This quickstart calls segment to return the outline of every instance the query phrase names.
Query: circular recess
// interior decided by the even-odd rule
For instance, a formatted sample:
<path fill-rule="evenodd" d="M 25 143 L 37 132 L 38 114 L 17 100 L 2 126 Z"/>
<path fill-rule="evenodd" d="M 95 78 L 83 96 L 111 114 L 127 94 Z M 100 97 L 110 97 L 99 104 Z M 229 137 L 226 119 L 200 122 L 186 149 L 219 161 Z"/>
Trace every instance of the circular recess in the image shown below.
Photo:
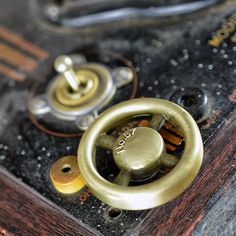
<path fill-rule="evenodd" d="M 171 100 L 184 108 L 191 114 L 196 121 L 201 122 L 202 120 L 206 118 L 206 114 L 208 114 L 210 109 L 210 104 L 209 99 L 206 93 L 206 92 L 199 88 L 195 87 L 183 87 L 185 88 L 181 88 L 174 92 L 175 93 L 171 96 Z"/>
<path fill-rule="evenodd" d="M 114 220 L 120 217 L 122 213 L 122 210 L 117 208 L 109 207 L 108 207 L 106 211 L 108 216 L 109 216 L 110 219 Z"/>

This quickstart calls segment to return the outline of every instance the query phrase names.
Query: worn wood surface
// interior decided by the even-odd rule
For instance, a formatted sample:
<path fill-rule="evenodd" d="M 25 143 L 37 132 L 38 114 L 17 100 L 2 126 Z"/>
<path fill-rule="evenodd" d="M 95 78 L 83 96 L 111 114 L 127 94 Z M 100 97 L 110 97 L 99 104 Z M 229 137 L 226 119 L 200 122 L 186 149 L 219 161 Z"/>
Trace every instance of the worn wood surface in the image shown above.
<path fill-rule="evenodd" d="M 60 235 L 64 236 L 67 235 L 95 235 L 95 233 L 91 233 L 86 226 L 80 223 L 72 216 L 68 214 L 29 188 L 24 184 L 17 180 L 7 172 L 0 168 L 0 235 L 8 236 L 17 235 L 28 236 L 41 235 L 45 236 Z"/>

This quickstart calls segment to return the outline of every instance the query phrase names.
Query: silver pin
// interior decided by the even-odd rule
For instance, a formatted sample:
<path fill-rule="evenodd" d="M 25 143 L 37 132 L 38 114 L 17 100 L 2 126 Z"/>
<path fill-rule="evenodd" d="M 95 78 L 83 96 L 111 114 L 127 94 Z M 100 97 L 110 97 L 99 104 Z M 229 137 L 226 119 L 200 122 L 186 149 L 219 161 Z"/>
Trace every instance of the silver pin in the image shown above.
<path fill-rule="evenodd" d="M 69 84 L 71 88 L 74 92 L 78 92 L 79 90 L 79 88 L 80 82 L 75 73 L 73 69 L 73 63 L 72 59 L 68 56 L 64 55 L 60 55 L 62 56 L 57 57 L 55 61 L 54 66 L 55 70 L 65 78 Z"/>

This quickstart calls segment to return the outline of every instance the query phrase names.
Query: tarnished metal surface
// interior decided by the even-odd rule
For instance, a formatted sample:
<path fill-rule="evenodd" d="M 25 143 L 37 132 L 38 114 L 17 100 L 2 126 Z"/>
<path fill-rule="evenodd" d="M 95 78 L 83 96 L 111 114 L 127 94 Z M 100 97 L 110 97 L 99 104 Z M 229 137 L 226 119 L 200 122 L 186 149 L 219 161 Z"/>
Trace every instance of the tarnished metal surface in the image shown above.
<path fill-rule="evenodd" d="M 196 176 L 201 166 L 203 155 L 203 146 L 201 136 L 198 128 L 193 118 L 183 109 L 179 106 L 171 102 L 165 100 L 149 98 L 141 98 L 124 102 L 110 108 L 100 115 L 89 128 L 82 137 L 78 150 L 78 162 L 81 173 L 92 193 L 104 202 L 114 207 L 129 210 L 142 210 L 152 208 L 163 204 L 173 199 L 182 193 L 192 182 Z M 100 134 L 107 133 L 114 127 L 114 125 L 133 116 L 139 116 L 145 114 L 149 114 L 153 115 L 160 114 L 164 115 L 168 121 L 180 129 L 183 133 L 185 141 L 185 146 L 180 160 L 174 169 L 164 177 L 147 184 L 142 184 L 135 186 L 123 186 L 111 183 L 104 179 L 98 172 L 95 166 L 96 161 L 96 141 Z M 155 130 L 147 127 L 131 129 L 128 134 L 128 139 L 124 138 L 125 133 L 117 139 L 113 148 L 113 154 L 115 162 L 121 171 L 129 172 L 134 175 L 138 175 L 150 173 L 150 169 L 155 167 L 155 163 L 160 164 L 159 159 L 165 159 L 166 154 L 163 139 Z M 121 145 L 120 140 L 124 140 Z"/>
<path fill-rule="evenodd" d="M 106 235 L 121 235 L 127 232 L 133 232 L 150 212 L 131 212 L 124 211 L 115 221 L 107 215 L 107 206 L 99 201 L 86 190 L 79 196 L 65 197 L 57 193 L 50 182 L 49 174 L 51 165 L 62 156 L 75 155 L 81 134 L 71 128 L 70 133 L 60 132 L 63 127 L 49 123 L 33 124 L 26 110 L 27 106 L 27 101 L 34 92 L 44 92 L 50 80 L 56 73 L 53 69 L 53 62 L 58 55 L 70 53 L 83 53 L 92 61 L 106 64 L 114 68 L 118 66 L 130 65 L 137 72 L 139 81 L 137 97 L 157 97 L 170 99 L 175 92 L 182 88 L 197 87 L 206 93 L 211 102 L 207 116 L 199 125 L 205 148 L 213 141 L 217 132 L 231 114 L 236 102 L 235 95 L 236 84 L 235 76 L 236 52 L 235 37 L 235 18 L 236 6 L 234 1 L 192 14 L 179 17 L 163 18 L 158 20 L 126 21 L 121 24 L 114 24 L 110 23 L 96 27 L 86 27 L 79 30 L 73 30 L 62 27 L 56 27 L 41 18 L 36 1 L 19 0 L 17 5 L 15 1 L 0 1 L 0 46 L 1 50 L 0 67 L 1 78 L 0 83 L 0 164 L 28 185 L 93 229 Z M 138 84 L 131 84 L 126 87 L 117 90 L 117 94 L 109 105 L 110 106 L 134 96 L 133 89 Z M 104 175 L 109 177 L 111 166 L 113 172 L 118 171 L 108 158 L 103 158 L 109 154 L 98 151 L 100 170 Z M 167 135 L 166 128 L 164 132 L 170 149 L 175 149 L 179 141 Z M 202 167 L 214 171 L 212 164 L 217 161 L 206 156 Z M 218 190 L 224 183 L 217 181 L 218 186 L 214 185 L 214 191 Z M 235 171 L 235 167 L 229 167 L 227 175 Z M 218 35 L 222 27 L 224 31 L 224 37 Z M 207 202 L 211 200 L 210 196 L 205 194 Z M 92 47 L 97 49 L 96 53 L 91 52 Z M 202 182 L 206 188 L 209 183 Z M 207 174 L 204 180 L 211 175 Z M 213 208 L 212 204 L 207 210 Z"/>

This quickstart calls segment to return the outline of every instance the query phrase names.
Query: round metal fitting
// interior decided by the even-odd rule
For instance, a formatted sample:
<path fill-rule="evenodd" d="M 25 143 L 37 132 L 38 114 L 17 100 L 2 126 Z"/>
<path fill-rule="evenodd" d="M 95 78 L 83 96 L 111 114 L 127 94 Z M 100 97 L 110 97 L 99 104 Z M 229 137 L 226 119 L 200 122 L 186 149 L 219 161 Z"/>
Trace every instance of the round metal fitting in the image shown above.
<path fill-rule="evenodd" d="M 72 194 L 81 190 L 85 185 L 82 177 L 78 168 L 77 161 L 75 156 L 66 156 L 56 161 L 52 166 L 50 172 L 50 177 L 53 184 L 56 190 L 64 194 Z"/>
<path fill-rule="evenodd" d="M 171 101 L 175 102 L 176 103 L 188 111 L 193 117 L 197 122 L 201 122 L 205 119 L 207 118 L 210 113 L 210 103 L 209 98 L 206 93 L 206 92 L 199 88 L 195 87 L 185 87 L 178 89 L 171 97 Z"/>
<path fill-rule="evenodd" d="M 78 165 L 85 182 L 93 194 L 102 201 L 114 207 L 129 210 L 142 210 L 158 206 L 167 202 L 175 198 L 185 190 L 192 182 L 199 171 L 202 162 L 203 154 L 203 145 L 199 129 L 196 123 L 190 114 L 178 105 L 166 100 L 150 98 L 141 98 L 120 103 L 107 110 L 100 115 L 87 130 L 83 136 L 78 149 Z M 129 181 L 124 181 L 132 177 L 132 171 L 144 170 L 147 171 L 151 165 L 166 163 L 165 160 L 171 159 L 170 154 L 165 153 L 162 140 L 155 132 L 150 132 L 149 128 L 156 128 L 159 129 L 160 125 L 163 121 L 160 116 L 182 131 L 185 142 L 185 146 L 181 158 L 172 170 L 164 176 L 150 183 L 136 186 L 128 186 Z M 147 114 L 151 115 L 155 121 L 151 121 L 148 129 L 144 129 L 137 132 L 137 136 L 130 131 L 131 136 L 126 135 L 125 143 L 118 143 L 123 137 L 118 137 L 118 141 L 113 137 L 109 136 L 109 131 L 122 121 L 135 116 L 145 115 Z M 117 165 L 121 168 L 120 172 L 116 180 L 112 183 L 102 177 L 98 172 L 96 168 L 96 157 L 95 155 L 97 146 L 101 146 L 109 148 L 113 151 Z M 139 167 L 135 167 L 135 163 L 138 163 Z M 121 157 L 129 161 L 124 160 L 120 161 Z M 159 120 L 159 124 L 157 124 L 156 120 Z M 147 156 L 147 162 L 144 160 Z"/>
<path fill-rule="evenodd" d="M 80 89 L 76 92 L 71 91 L 68 84 L 65 79 L 61 76 L 55 77 L 49 86 L 47 91 L 48 97 L 48 102 L 52 109 L 52 113 L 57 117 L 66 120 L 75 120 L 79 117 L 90 113 L 100 108 L 110 101 L 116 91 L 116 87 L 114 85 L 111 72 L 110 72 L 109 68 L 103 65 L 95 63 L 87 63 L 79 66 L 75 71 L 75 73 L 80 80 Z"/>

